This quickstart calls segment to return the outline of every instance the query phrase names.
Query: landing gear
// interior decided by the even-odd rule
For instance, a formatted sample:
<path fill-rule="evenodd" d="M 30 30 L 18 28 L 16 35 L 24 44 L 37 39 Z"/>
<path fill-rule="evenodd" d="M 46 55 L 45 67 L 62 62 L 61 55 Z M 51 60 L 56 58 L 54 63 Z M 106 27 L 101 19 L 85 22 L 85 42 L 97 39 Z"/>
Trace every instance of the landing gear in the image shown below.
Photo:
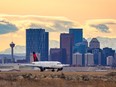
<path fill-rule="evenodd" d="M 54 70 L 56 69 L 52 69 L 52 72 L 56 71 Z"/>
<path fill-rule="evenodd" d="M 62 71 L 64 69 L 62 68 L 58 68 L 57 71 L 58 73 L 58 71 Z"/>
<path fill-rule="evenodd" d="M 40 69 L 41 72 L 45 71 L 45 69 L 46 68 L 42 67 Z"/>

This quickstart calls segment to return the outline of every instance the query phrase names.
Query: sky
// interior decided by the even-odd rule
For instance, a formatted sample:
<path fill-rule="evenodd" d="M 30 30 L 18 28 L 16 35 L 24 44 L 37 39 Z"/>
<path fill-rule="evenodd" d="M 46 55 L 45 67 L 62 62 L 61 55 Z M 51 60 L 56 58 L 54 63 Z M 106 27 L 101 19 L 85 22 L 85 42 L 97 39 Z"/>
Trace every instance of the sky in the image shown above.
<path fill-rule="evenodd" d="M 25 29 L 29 28 L 30 27 L 39 27 L 47 29 L 45 30 L 49 32 L 50 32 L 50 40 L 55 40 L 59 41 L 59 36 L 61 32 L 68 32 L 68 30 L 70 27 L 79 28 L 83 28 L 85 38 L 99 37 L 116 38 L 116 33 L 115 35 L 116 29 L 116 0 L 0 0 L 0 51 L 4 50 L 8 48 L 9 48 L 9 44 L 12 40 L 13 41 L 17 44 L 15 45 L 21 45 L 25 46 Z"/>

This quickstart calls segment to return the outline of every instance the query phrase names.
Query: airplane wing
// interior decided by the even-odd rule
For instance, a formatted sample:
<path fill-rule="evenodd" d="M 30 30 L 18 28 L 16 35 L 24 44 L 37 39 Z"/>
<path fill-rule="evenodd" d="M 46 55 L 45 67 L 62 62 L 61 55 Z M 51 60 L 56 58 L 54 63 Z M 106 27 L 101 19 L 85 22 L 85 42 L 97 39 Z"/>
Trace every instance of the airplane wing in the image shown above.
<path fill-rule="evenodd" d="M 67 64 L 63 64 L 62 63 L 63 67 L 67 67 L 71 65 Z"/>
<path fill-rule="evenodd" d="M 43 67 L 38 65 L 32 64 L 21 64 L 21 66 L 25 66 L 34 67 Z"/>
<path fill-rule="evenodd" d="M 45 67 L 33 64 L 21 64 L 21 66 L 25 66 L 34 68 L 35 67 L 39 68 L 42 73 L 43 70 L 44 72 L 46 68 Z"/>

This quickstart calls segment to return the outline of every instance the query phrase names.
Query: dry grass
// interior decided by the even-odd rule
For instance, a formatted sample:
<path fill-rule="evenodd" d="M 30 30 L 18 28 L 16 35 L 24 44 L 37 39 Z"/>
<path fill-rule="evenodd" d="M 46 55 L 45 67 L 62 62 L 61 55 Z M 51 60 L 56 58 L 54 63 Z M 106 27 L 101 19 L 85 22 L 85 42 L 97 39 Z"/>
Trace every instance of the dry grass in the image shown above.
<path fill-rule="evenodd" d="M 1 78 L 4 77 L 7 79 L 0 79 L 0 87 L 116 87 L 116 83 L 114 82 L 108 82 L 96 80 L 97 81 L 70 81 L 59 78 L 47 78 L 35 80 L 24 79 L 14 80 L 13 80 L 9 77 L 13 76 L 25 74 L 30 73 L 30 72 L 1 72 L 0 75 Z M 65 75 L 95 75 L 93 76 L 105 75 L 110 72 L 65 72 Z M 35 72 L 31 72 L 34 75 L 42 75 L 40 74 L 44 75 L 57 74 L 61 74 L 61 72 L 41 72 L 33 71 Z"/>
<path fill-rule="evenodd" d="M 100 81 L 94 82 L 83 82 L 69 81 L 65 81 L 61 79 L 42 79 L 44 80 L 33 81 L 29 80 L 25 80 L 13 81 L 6 81 L 4 80 L 0 81 L 0 87 L 116 87 L 116 83 L 110 82 L 98 82 Z"/>

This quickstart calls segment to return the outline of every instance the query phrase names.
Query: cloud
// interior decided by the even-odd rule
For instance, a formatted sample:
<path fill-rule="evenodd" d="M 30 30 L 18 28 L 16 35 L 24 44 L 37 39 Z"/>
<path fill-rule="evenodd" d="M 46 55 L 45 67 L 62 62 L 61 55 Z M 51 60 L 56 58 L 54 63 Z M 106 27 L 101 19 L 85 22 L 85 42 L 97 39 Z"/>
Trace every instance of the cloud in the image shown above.
<path fill-rule="evenodd" d="M 88 22 L 89 26 L 92 27 L 96 28 L 97 29 L 102 32 L 106 33 L 110 33 L 109 28 L 110 30 L 110 25 L 116 25 L 116 20 L 110 19 L 99 19 L 95 20 L 92 20 Z"/>
<path fill-rule="evenodd" d="M 14 32 L 18 30 L 18 28 L 13 24 L 4 20 L 0 20 L 0 34 L 5 34 L 10 32 Z"/>
<path fill-rule="evenodd" d="M 16 45 L 14 48 L 14 52 L 15 54 L 22 53 L 26 53 L 25 50 L 26 52 L 26 47 L 24 46 Z M 2 54 L 11 54 L 11 48 L 9 48 L 5 49 L 5 50 L 0 52 Z"/>
<path fill-rule="evenodd" d="M 15 15 L 0 15 L 0 19 L 1 18 L 10 22 L 10 23 L 15 24 L 18 28 L 19 30 L 22 29 L 24 30 L 31 27 L 42 28 L 46 29 L 46 31 L 51 32 L 67 32 L 70 27 L 79 27 L 80 25 L 80 24 L 74 21 L 68 19 L 64 17 L 58 17 L 44 16 L 30 15 L 25 16 Z"/>
<path fill-rule="evenodd" d="M 115 35 L 116 29 L 115 30 L 116 26 L 116 20 L 114 19 L 95 19 L 91 20 L 87 20 L 82 26 L 84 29 L 84 35 L 86 38 L 93 37 L 99 37 L 99 36 L 103 37 L 107 37 L 112 38 L 110 37 L 115 38 L 116 37 L 116 33 Z"/>
<path fill-rule="evenodd" d="M 28 22 L 26 26 L 28 27 L 26 28 L 31 27 L 43 28 L 47 30 L 45 31 L 52 32 L 67 32 L 70 27 L 79 26 L 70 21 L 54 20 L 51 21 L 40 21 L 42 22 L 38 21 L 34 21 Z"/>
<path fill-rule="evenodd" d="M 68 32 L 68 29 L 73 27 L 74 28 L 82 27 L 84 30 L 83 29 L 84 33 L 85 38 L 86 37 L 90 37 L 94 36 L 92 34 L 94 34 L 96 36 L 103 35 L 104 33 L 104 36 L 108 37 L 112 35 L 113 34 L 115 38 L 116 34 L 115 36 L 113 32 L 115 32 L 116 30 L 115 30 L 110 26 L 115 25 L 116 25 L 116 20 L 114 19 L 98 19 L 88 20 L 84 23 L 86 24 L 81 24 L 75 21 L 69 19 L 65 17 L 58 17 L 46 16 L 30 15 L 22 15 L 24 16 L 18 15 L 0 15 L 0 19 L 1 19 L 5 20 L 14 25 L 17 26 L 18 30 L 26 31 L 24 30 L 27 29 L 31 27 L 40 28 L 46 29 L 47 32 Z M 11 33 L 13 31 L 12 29 Z M 91 35 L 90 34 L 91 31 Z"/>
<path fill-rule="evenodd" d="M 116 20 L 114 19 L 94 19 L 92 20 L 88 20 L 84 23 L 89 24 L 116 24 Z"/>
<path fill-rule="evenodd" d="M 101 31 L 102 32 L 109 33 L 110 31 L 109 32 L 109 27 L 107 25 L 103 24 L 99 24 L 97 25 L 91 24 L 90 26 L 95 28 Z"/>
<path fill-rule="evenodd" d="M 112 19 L 97 19 L 95 20 L 89 20 L 87 24 L 89 24 L 89 26 L 93 27 L 99 30 L 101 30 L 101 32 L 107 32 L 105 33 L 109 32 L 108 29 L 109 31 L 109 26 L 107 25 L 116 25 L 116 20 Z"/>

